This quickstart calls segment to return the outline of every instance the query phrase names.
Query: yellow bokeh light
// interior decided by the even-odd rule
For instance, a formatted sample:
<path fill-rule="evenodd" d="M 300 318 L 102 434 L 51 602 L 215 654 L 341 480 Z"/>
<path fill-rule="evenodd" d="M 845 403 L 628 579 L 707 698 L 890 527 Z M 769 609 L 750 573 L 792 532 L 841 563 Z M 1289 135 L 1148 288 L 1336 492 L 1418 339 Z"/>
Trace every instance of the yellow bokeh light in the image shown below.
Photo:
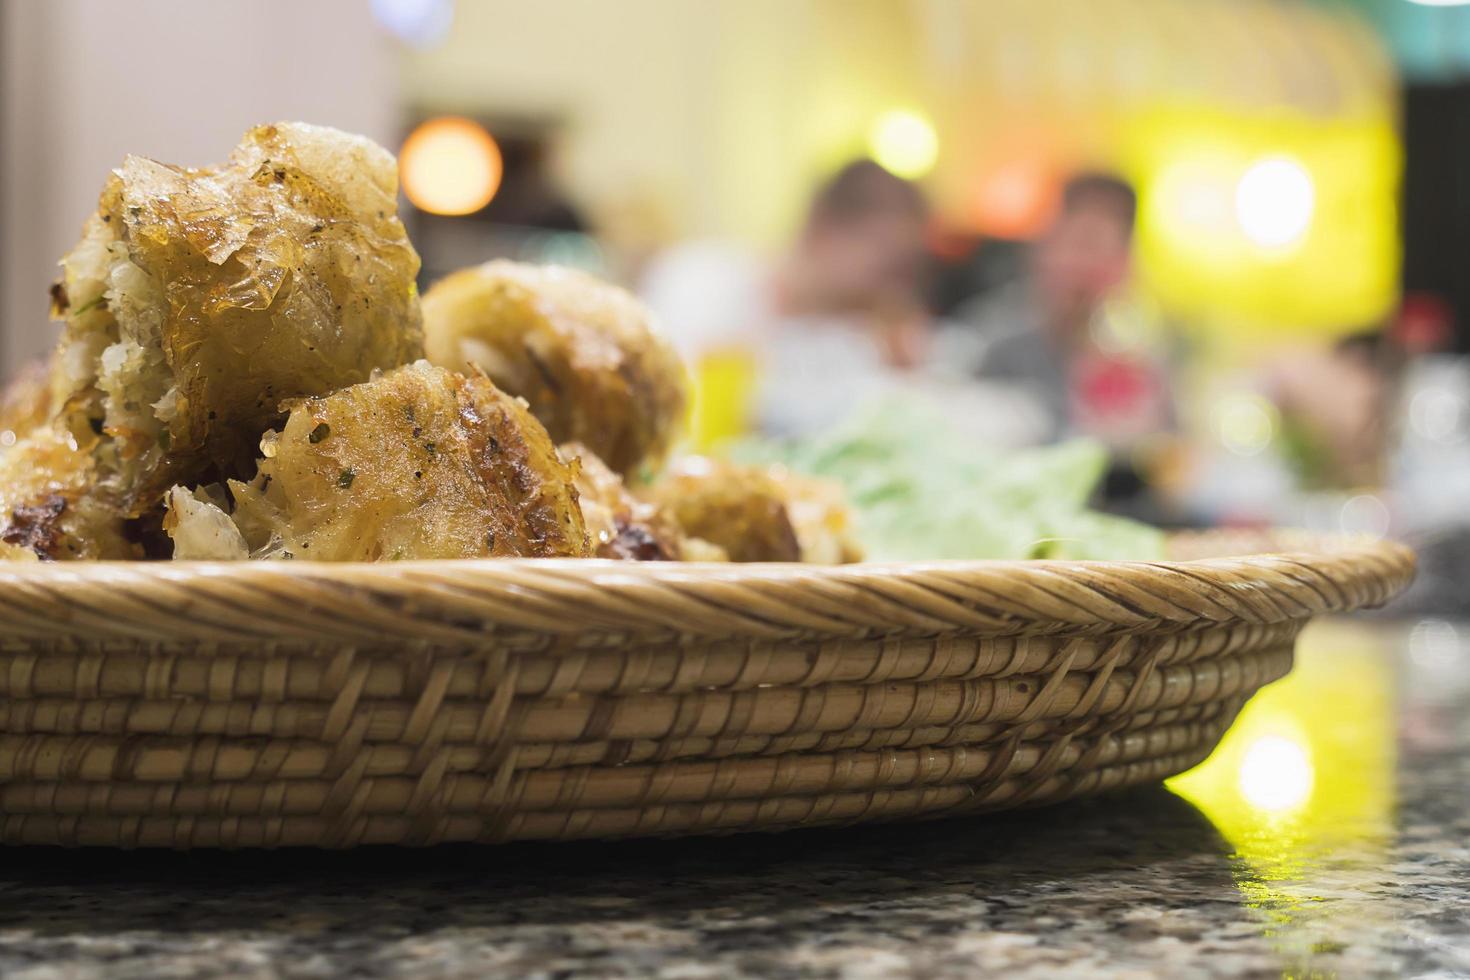
<path fill-rule="evenodd" d="M 1252 115 L 1226 107 L 1186 107 L 1158 104 L 1120 122 L 1126 148 L 1122 168 L 1140 187 L 1140 207 L 1137 240 L 1141 284 L 1171 315 L 1238 345 L 1283 331 L 1342 333 L 1386 315 L 1397 301 L 1399 248 L 1396 201 L 1401 152 L 1391 117 L 1376 112 L 1323 119 L 1295 112 Z"/>
<path fill-rule="evenodd" d="M 920 178 L 932 170 L 938 158 L 939 140 L 933 125 L 923 116 L 910 110 L 892 110 L 881 115 L 875 120 L 869 135 L 869 150 L 874 160 L 894 174 L 909 179 Z"/>
<path fill-rule="evenodd" d="M 1288 157 L 1268 157 L 1252 164 L 1240 178 L 1235 190 L 1235 215 L 1246 237 L 1255 244 L 1266 249 L 1286 248 L 1299 242 L 1305 235 L 1311 223 L 1315 201 L 1314 183 L 1300 163 Z"/>
<path fill-rule="evenodd" d="M 483 208 L 492 200 L 500 185 L 503 169 L 499 147 L 487 131 L 476 122 L 460 117 L 439 117 L 425 122 L 416 128 L 404 143 L 400 155 L 400 168 L 405 194 L 412 203 L 423 211 L 444 215 L 471 214 Z"/>
<path fill-rule="evenodd" d="M 1234 878 L 1244 903 L 1283 956 L 1282 976 L 1316 976 L 1317 943 L 1350 941 L 1355 928 L 1381 924 L 1381 904 L 1366 891 L 1358 903 L 1339 890 L 1326 902 L 1322 896 L 1348 867 L 1373 868 L 1389 859 L 1394 830 L 1396 733 L 1395 640 L 1362 621 L 1315 621 L 1302 636 L 1293 673 L 1263 689 L 1247 704 L 1207 762 L 1166 782 L 1170 789 L 1199 808 L 1230 844 Z"/>
<path fill-rule="evenodd" d="M 1305 803 L 1310 796 L 1313 784 L 1313 767 L 1307 748 L 1299 741 L 1279 735 L 1267 735 L 1256 739 L 1245 751 L 1239 770 L 1238 785 L 1241 795 L 1252 805 L 1266 812 L 1277 813 L 1293 810 Z"/>

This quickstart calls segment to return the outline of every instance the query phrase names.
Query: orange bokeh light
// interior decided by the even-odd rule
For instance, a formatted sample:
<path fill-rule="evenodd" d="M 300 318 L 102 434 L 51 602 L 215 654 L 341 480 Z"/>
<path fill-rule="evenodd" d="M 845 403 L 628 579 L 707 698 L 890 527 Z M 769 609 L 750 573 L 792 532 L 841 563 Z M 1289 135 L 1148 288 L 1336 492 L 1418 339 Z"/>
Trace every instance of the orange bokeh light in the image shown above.
<path fill-rule="evenodd" d="M 1057 180 L 1052 169 L 1033 159 L 1016 159 L 1002 163 L 982 174 L 976 183 L 971 207 L 972 223 L 975 230 L 991 237 L 1022 240 L 1033 238 L 1042 231 L 1051 215 L 1056 202 Z"/>
<path fill-rule="evenodd" d="M 409 135 L 400 152 L 400 169 L 405 194 L 414 205 L 426 212 L 444 215 L 465 215 L 481 210 L 492 200 L 500 185 L 503 172 L 503 164 L 499 146 L 482 125 L 464 117 L 439 117 L 423 122 Z"/>

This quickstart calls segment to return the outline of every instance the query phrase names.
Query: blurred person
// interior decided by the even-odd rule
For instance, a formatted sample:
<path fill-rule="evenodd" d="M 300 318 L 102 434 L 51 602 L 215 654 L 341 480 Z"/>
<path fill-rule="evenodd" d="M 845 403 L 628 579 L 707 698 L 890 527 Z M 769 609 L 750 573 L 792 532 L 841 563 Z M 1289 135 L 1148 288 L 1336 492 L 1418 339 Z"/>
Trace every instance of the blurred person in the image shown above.
<path fill-rule="evenodd" d="M 1033 246 L 1020 278 L 955 310 L 954 323 L 939 337 L 936 362 L 949 369 L 1023 390 L 1045 411 L 1048 440 L 1082 433 L 1099 438 L 1121 450 L 1170 426 L 1167 372 L 1149 343 L 1141 316 L 1126 307 L 1131 274 L 1131 248 L 1137 204 L 1134 189 L 1119 177 L 1100 173 L 1083 173 L 1071 179 L 1064 188 L 1056 217 Z"/>
<path fill-rule="evenodd" d="M 918 187 L 867 159 L 849 163 L 816 190 L 795 241 L 777 261 L 766 263 L 730 243 L 696 242 L 678 246 L 650 262 L 640 290 L 700 376 L 705 419 L 695 418 L 707 441 L 754 427 L 776 435 L 800 435 L 828 429 L 880 392 L 909 383 L 928 355 L 929 319 L 920 295 L 929 207 Z M 757 378 L 746 390 L 730 377 L 743 357 Z"/>
<path fill-rule="evenodd" d="M 1336 339 L 1299 339 L 1256 353 L 1251 364 L 1210 378 L 1199 377 L 1192 387 L 1200 409 L 1187 462 L 1169 491 L 1194 522 L 1208 524 L 1305 527 L 1314 530 L 1383 533 L 1389 523 L 1404 529 L 1417 515 L 1399 509 L 1402 501 L 1413 511 L 1427 510 L 1392 473 L 1393 443 L 1410 433 L 1395 431 L 1396 406 L 1402 401 L 1403 353 L 1392 334 L 1374 326 Z M 1437 485 L 1453 484 L 1446 446 L 1436 447 L 1433 480 Z"/>
<path fill-rule="evenodd" d="M 1264 368 L 1264 390 L 1280 412 L 1283 448 L 1301 486 L 1309 489 L 1371 487 L 1383 484 L 1393 372 L 1382 332 L 1367 331 L 1350 335 L 1333 344 L 1296 345 L 1274 356 Z"/>

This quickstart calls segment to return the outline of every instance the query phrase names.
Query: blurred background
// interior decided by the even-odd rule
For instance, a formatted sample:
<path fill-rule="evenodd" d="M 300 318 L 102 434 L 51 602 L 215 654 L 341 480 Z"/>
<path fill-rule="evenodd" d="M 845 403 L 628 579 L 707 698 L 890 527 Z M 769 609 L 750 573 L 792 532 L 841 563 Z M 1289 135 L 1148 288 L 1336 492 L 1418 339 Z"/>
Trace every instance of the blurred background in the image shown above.
<path fill-rule="evenodd" d="M 159 0 L 0 0 L 0 374 L 10 374 L 53 343 L 46 291 L 110 169 L 129 152 L 193 166 L 220 160 L 250 124 L 289 117 L 365 133 L 401 155 L 404 217 L 424 260 L 424 285 L 455 268 L 500 256 L 584 266 L 641 293 L 690 361 L 699 391 L 690 437 L 701 448 L 752 432 L 802 436 L 892 395 L 937 400 L 977 445 L 1005 448 L 1088 435 L 1111 450 L 1101 505 L 1167 526 L 1282 524 L 1406 536 L 1425 549 L 1426 572 L 1412 601 L 1429 610 L 1463 611 L 1470 553 L 1470 276 L 1470 7 L 1391 0 L 605 0 L 264 0 L 188 5 Z"/>

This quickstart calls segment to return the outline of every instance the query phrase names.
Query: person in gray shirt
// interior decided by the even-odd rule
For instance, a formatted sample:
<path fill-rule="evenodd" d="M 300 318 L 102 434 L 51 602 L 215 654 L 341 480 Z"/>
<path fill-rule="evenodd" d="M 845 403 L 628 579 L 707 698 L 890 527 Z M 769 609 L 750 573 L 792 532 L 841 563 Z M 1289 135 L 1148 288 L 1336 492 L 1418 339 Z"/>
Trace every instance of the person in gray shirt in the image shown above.
<path fill-rule="evenodd" d="M 1125 291 L 1131 276 L 1131 246 L 1137 199 L 1132 187 L 1116 176 L 1086 172 L 1067 182 L 1055 219 L 1033 245 L 1024 275 L 960 306 L 937 342 L 936 359 L 946 370 L 1023 390 L 1037 403 L 1047 417 L 1050 441 L 1078 433 L 1095 436 L 1115 445 L 1169 427 L 1168 377 L 1154 352 L 1143 350 L 1109 324 L 1110 309 Z"/>

